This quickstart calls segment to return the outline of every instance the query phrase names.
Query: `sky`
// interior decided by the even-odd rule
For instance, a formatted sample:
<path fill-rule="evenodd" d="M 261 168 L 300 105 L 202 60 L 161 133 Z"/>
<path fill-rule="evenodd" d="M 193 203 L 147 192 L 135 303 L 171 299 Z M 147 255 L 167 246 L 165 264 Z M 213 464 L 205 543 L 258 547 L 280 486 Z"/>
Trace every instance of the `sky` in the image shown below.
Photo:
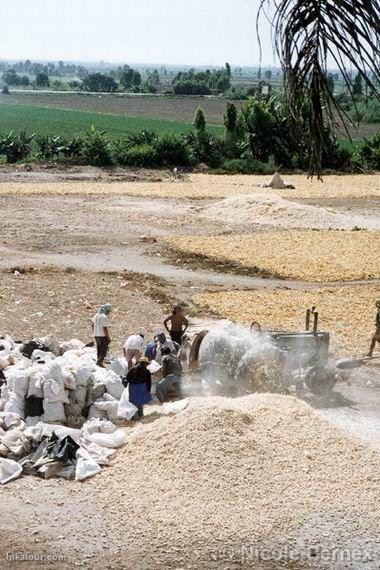
<path fill-rule="evenodd" d="M 256 35 L 256 16 L 259 0 L 0 0 L 0 19 L 2 23 L 0 37 L 0 59 L 62 60 L 71 61 L 180 64 L 189 65 L 219 65 L 229 61 L 232 65 L 259 65 L 259 51 Z M 268 24 L 262 23 L 263 65 L 270 65 L 274 63 Z"/>

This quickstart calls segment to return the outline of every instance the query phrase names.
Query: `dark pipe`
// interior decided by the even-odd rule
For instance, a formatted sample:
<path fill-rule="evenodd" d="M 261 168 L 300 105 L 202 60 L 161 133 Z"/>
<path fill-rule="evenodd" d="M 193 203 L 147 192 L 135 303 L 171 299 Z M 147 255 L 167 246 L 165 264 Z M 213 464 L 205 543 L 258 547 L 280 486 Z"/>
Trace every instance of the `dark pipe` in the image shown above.
<path fill-rule="evenodd" d="M 318 312 L 314 312 L 313 314 L 314 314 L 313 332 L 313 334 L 316 334 L 318 330 Z"/>
<path fill-rule="evenodd" d="M 309 331 L 310 327 L 310 323 L 311 311 L 310 309 L 307 309 L 306 314 L 306 331 Z"/>

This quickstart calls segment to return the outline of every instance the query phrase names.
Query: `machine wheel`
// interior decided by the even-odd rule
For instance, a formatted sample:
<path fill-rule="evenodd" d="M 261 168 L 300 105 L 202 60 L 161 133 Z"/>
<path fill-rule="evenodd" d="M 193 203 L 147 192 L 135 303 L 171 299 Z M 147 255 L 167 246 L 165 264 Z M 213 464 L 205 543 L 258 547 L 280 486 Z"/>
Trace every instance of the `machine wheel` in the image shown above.
<path fill-rule="evenodd" d="M 315 366 L 308 371 L 305 378 L 305 383 L 312 393 L 317 395 L 321 395 L 326 394 L 332 391 L 335 385 L 336 381 L 335 370 L 330 367 L 326 366 Z"/>

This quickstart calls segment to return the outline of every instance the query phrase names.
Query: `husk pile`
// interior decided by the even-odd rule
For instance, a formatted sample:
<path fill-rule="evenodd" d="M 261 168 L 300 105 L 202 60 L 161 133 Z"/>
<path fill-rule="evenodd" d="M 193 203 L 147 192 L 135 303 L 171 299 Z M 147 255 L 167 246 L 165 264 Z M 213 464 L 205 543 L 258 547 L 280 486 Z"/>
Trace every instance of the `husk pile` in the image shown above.
<path fill-rule="evenodd" d="M 157 568 L 163 555 L 167 564 L 171 556 L 176 568 L 195 567 L 209 567 L 212 560 L 220 560 L 222 545 L 236 546 L 237 563 L 241 545 L 282 544 L 305 550 L 312 546 L 353 547 L 367 539 L 366 548 L 380 548 L 376 543 L 380 521 L 379 498 L 380 488 L 380 456 L 324 421 L 306 404 L 290 397 L 274 395 L 253 395 L 234 400 L 215 398 L 191 400 L 190 407 L 181 414 L 141 425 L 130 434 L 129 441 L 118 455 L 112 467 L 88 484 L 104 511 L 105 520 L 117 520 L 123 540 L 128 543 L 139 537 L 141 559 L 154 551 Z"/>
<path fill-rule="evenodd" d="M 224 262 L 233 263 L 246 269 L 252 268 L 252 273 L 260 270 L 273 275 L 301 280 L 321 282 L 344 281 L 380 278 L 380 249 L 377 245 L 380 238 L 380 232 L 374 231 L 272 231 L 266 231 L 248 235 L 212 236 L 207 238 L 196 236 L 171 236 L 166 241 L 172 249 L 188 254 L 199 255 L 220 263 Z"/>

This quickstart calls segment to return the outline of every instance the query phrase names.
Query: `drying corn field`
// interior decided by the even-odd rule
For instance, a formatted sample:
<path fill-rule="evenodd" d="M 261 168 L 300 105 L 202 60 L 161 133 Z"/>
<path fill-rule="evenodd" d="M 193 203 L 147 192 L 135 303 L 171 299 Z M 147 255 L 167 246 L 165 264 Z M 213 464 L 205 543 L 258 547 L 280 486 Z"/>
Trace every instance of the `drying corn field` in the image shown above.
<path fill-rule="evenodd" d="M 37 178 L 39 182 L 9 182 L 0 184 L 0 194 L 40 194 L 67 195 L 76 194 L 123 195 L 155 198 L 205 200 L 221 199 L 240 194 L 260 193 L 264 191 L 262 185 L 269 183 L 271 176 L 261 175 L 234 176 L 226 175 L 185 174 L 183 180 L 176 181 L 170 172 L 155 172 L 153 181 L 146 181 L 142 178 L 139 183 L 125 181 L 117 182 L 117 176 L 125 177 L 125 173 L 116 171 L 113 179 L 112 171 L 108 176 L 108 180 L 104 180 L 104 174 L 98 169 L 92 169 L 91 174 L 96 182 L 87 183 L 84 177 L 80 185 L 70 181 L 71 173 L 62 173 L 61 182 L 49 183 L 47 174 L 43 176 L 39 173 L 26 177 L 30 179 Z M 322 182 L 316 179 L 310 180 L 305 175 L 293 174 L 284 177 L 286 181 L 294 184 L 295 189 L 267 189 L 267 191 L 289 199 L 328 198 L 343 198 L 362 199 L 380 198 L 380 175 L 326 175 Z M 138 175 L 132 172 L 127 176 Z"/>
<path fill-rule="evenodd" d="M 247 235 L 210 236 L 207 240 L 201 237 L 174 236 L 167 239 L 168 246 L 185 255 L 196 256 L 221 264 L 229 263 L 256 273 L 260 273 L 288 279 L 321 282 L 348 281 L 380 278 L 380 248 L 378 247 L 380 232 L 356 231 L 347 232 L 335 231 L 294 231 L 278 232 L 274 231 Z"/>
<path fill-rule="evenodd" d="M 195 296 L 196 303 L 205 310 L 211 311 L 219 317 L 229 319 L 236 322 L 243 322 L 248 325 L 255 321 L 259 322 L 264 330 L 302 330 L 305 325 L 305 314 L 308 307 L 316 306 L 320 314 L 319 323 L 321 329 L 330 331 L 332 348 L 335 353 L 340 355 L 359 354 L 364 353 L 368 348 L 373 330 L 375 302 L 380 293 L 379 286 L 344 286 L 346 287 L 330 288 L 326 287 L 312 290 L 277 290 L 231 291 L 219 293 L 199 294 Z"/>

